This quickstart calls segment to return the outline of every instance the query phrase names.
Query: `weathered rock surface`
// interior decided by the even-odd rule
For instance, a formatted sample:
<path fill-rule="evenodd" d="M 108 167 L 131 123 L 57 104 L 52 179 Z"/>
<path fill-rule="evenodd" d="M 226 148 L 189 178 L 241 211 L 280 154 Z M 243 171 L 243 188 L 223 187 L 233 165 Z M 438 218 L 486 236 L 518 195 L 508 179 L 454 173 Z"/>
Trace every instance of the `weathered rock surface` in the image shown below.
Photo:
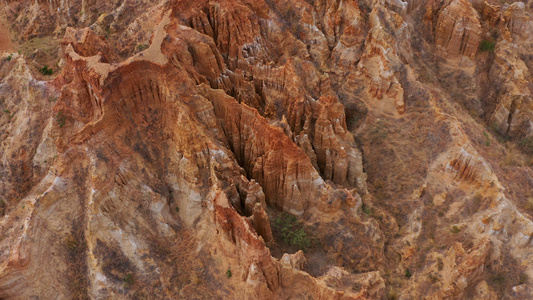
<path fill-rule="evenodd" d="M 478 14 L 473 8 L 470 1 L 462 0 L 454 0 L 447 6 L 440 11 L 435 32 L 435 39 L 436 45 L 443 47 L 444 52 L 451 57 L 455 57 L 462 55 L 472 58 L 476 55 L 481 40 L 482 30 L 479 20 Z"/>
<path fill-rule="evenodd" d="M 7 20 L 22 53 L 0 53 L 0 298 L 107 298 L 362 299 L 527 298 L 532 296 L 533 263 L 531 205 L 533 185 L 528 140 L 533 134 L 531 34 L 533 27 L 531 3 L 519 2 L 504 4 L 491 1 L 240 1 L 142 1 L 5 1 L 0 4 L 0 16 Z M 38 72 L 49 61 L 54 63 L 52 76 Z M 482 41 L 493 43 L 494 49 L 480 49 Z M 44 41 L 53 41 L 51 49 L 39 49 Z"/>

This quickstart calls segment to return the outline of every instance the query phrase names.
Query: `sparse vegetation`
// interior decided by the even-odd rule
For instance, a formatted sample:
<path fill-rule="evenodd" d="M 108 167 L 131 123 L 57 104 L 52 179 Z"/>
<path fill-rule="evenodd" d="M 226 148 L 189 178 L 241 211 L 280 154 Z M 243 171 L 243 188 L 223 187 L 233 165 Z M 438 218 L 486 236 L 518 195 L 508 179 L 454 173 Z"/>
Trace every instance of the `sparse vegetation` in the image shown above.
<path fill-rule="evenodd" d="M 311 246 L 311 242 L 307 234 L 302 227 L 302 225 L 295 216 L 291 215 L 287 213 L 283 213 L 283 214 L 277 217 L 274 223 L 274 229 L 280 232 L 283 241 L 290 245 L 296 246 L 300 249 L 305 249 Z"/>
<path fill-rule="evenodd" d="M 5 201 L 0 199 L 0 217 L 5 215 L 6 205 Z"/>
<path fill-rule="evenodd" d="M 132 273 L 128 273 L 124 278 L 124 282 L 126 286 L 130 286 L 133 285 L 134 281 L 133 275 Z"/>
<path fill-rule="evenodd" d="M 363 203 L 362 205 L 362 209 L 364 213 L 370 216 L 373 216 L 374 213 L 373 208 L 368 205 L 367 205 Z"/>
<path fill-rule="evenodd" d="M 482 203 L 483 199 L 482 193 L 481 195 L 479 192 L 476 192 L 473 197 L 472 199 L 474 203 L 478 206 Z"/>
<path fill-rule="evenodd" d="M 12 59 L 12 54 L 10 54 L 6 59 L 6 61 L 11 61 Z"/>
<path fill-rule="evenodd" d="M 405 270 L 405 277 L 409 279 L 410 277 L 411 279 L 412 275 L 411 271 L 407 268 Z"/>
<path fill-rule="evenodd" d="M 69 278 L 68 287 L 72 294 L 72 299 L 89 299 L 87 292 L 88 276 L 87 278 L 86 253 L 87 247 L 83 235 L 82 227 L 78 223 L 74 223 L 71 225 L 72 231 L 63 239 L 63 245 L 66 251 L 69 265 L 68 274 Z"/>
<path fill-rule="evenodd" d="M 7 114 L 10 114 L 10 110 L 8 109 L 4 109 L 3 112 Z"/>
<path fill-rule="evenodd" d="M 398 295 L 395 289 L 391 287 L 390 286 L 387 292 L 387 299 L 390 300 L 394 300 L 398 299 Z"/>
<path fill-rule="evenodd" d="M 526 273 L 522 272 L 519 277 L 519 284 L 524 284 L 528 282 L 529 281 L 529 277 Z"/>
<path fill-rule="evenodd" d="M 461 230 L 458 226 L 454 225 L 453 225 L 450 231 L 452 233 L 456 234 L 460 232 L 461 232 Z"/>
<path fill-rule="evenodd" d="M 495 48 L 495 42 L 487 40 L 483 40 L 480 44 L 479 49 L 482 52 L 493 52 Z"/>
<path fill-rule="evenodd" d="M 50 96 L 48 100 L 49 102 L 53 102 L 57 101 L 58 98 L 56 97 Z"/>
<path fill-rule="evenodd" d="M 37 37 L 26 41 L 22 43 L 19 47 L 19 54 L 23 54 L 26 58 L 34 59 L 38 64 L 43 65 L 53 66 L 58 67 L 56 65 L 59 61 L 59 54 L 60 50 L 59 43 L 59 39 L 57 39 L 52 36 L 45 36 L 43 37 Z"/>
<path fill-rule="evenodd" d="M 525 208 L 530 211 L 533 211 L 533 197 L 529 197 L 528 196 L 527 201 L 525 205 Z"/>
<path fill-rule="evenodd" d="M 354 114 L 348 115 L 350 116 L 346 115 L 346 120 L 347 126 L 349 130 L 353 130 L 357 124 L 358 122 L 362 117 L 357 114 L 353 113 Z"/>
<path fill-rule="evenodd" d="M 519 145 L 522 150 L 528 154 L 531 155 L 533 154 L 533 137 L 527 137 L 520 140 Z"/>
<path fill-rule="evenodd" d="M 190 276 L 190 279 L 192 283 L 196 285 L 200 284 L 200 279 L 196 273 L 197 272 L 192 272 Z"/>
<path fill-rule="evenodd" d="M 371 143 L 378 144 L 382 143 L 387 137 L 388 135 L 385 124 L 382 120 L 379 120 L 375 125 L 370 131 L 370 139 Z"/>
<path fill-rule="evenodd" d="M 377 178 L 373 183 L 374 194 L 377 200 L 382 201 L 386 201 L 390 196 L 388 192 L 387 193 L 388 187 L 387 182 L 381 178 Z M 364 209 L 363 207 L 363 211 L 364 213 Z"/>
<path fill-rule="evenodd" d="M 79 246 L 77 241 L 75 237 L 71 235 L 65 239 L 65 244 L 68 249 L 73 252 L 75 252 Z"/>
<path fill-rule="evenodd" d="M 503 144 L 510 140 L 509 136 L 505 135 L 505 131 L 496 123 L 495 122 L 491 124 L 490 124 L 489 128 L 492 132 L 499 142 Z"/>
<path fill-rule="evenodd" d="M 485 144 L 486 146 L 490 146 L 491 144 L 489 136 L 487 132 L 483 132 L 483 134 L 485 138 Z"/>
<path fill-rule="evenodd" d="M 149 48 L 149 45 L 145 43 L 144 44 L 140 44 L 137 46 L 137 50 L 140 52 L 145 50 Z"/>
<path fill-rule="evenodd" d="M 48 76 L 53 75 L 54 71 L 54 70 L 45 65 L 45 66 L 40 69 L 39 68 L 39 72 L 43 75 Z"/>
<path fill-rule="evenodd" d="M 494 285 L 498 287 L 501 287 L 505 285 L 506 279 L 504 274 L 500 273 L 496 274 L 495 274 L 490 278 L 490 282 Z"/>
<path fill-rule="evenodd" d="M 231 278 L 232 276 L 232 272 L 229 268 L 226 272 L 226 274 L 227 278 Z"/>
<path fill-rule="evenodd" d="M 518 166 L 521 164 L 520 157 L 521 157 L 515 146 L 512 144 L 510 144 L 507 149 L 508 149 L 507 153 L 503 159 L 503 165 L 508 166 Z"/>
<path fill-rule="evenodd" d="M 361 106 L 357 104 L 352 104 L 346 107 L 345 108 L 345 115 L 346 123 L 348 130 L 352 131 L 362 124 L 368 112 L 367 108 Z"/>
<path fill-rule="evenodd" d="M 438 278 L 435 274 L 431 273 L 429 273 L 428 276 L 429 281 L 432 283 L 436 283 L 438 282 Z"/>
<path fill-rule="evenodd" d="M 64 125 L 66 124 L 66 117 L 63 113 L 62 111 L 59 111 L 56 116 L 56 121 L 61 129 Z"/>

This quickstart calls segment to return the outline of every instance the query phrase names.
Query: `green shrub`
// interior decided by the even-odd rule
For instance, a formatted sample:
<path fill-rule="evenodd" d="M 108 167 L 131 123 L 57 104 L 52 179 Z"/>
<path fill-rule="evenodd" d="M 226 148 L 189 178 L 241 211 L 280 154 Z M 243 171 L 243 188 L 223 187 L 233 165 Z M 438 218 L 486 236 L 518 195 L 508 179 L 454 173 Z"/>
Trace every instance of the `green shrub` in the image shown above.
<path fill-rule="evenodd" d="M 405 270 L 405 277 L 407 278 L 411 278 L 412 276 L 412 275 L 411 271 L 407 268 Z"/>
<path fill-rule="evenodd" d="M 296 217 L 292 215 L 284 213 L 276 218 L 274 225 L 274 229 L 280 232 L 282 237 L 283 241 L 290 245 L 296 246 L 300 249 L 305 249 L 311 246 L 311 242 L 306 233 L 302 227 L 302 224 L 298 221 Z"/>
<path fill-rule="evenodd" d="M 493 52 L 495 48 L 495 42 L 487 40 L 483 40 L 480 44 L 479 49 L 482 52 Z"/>
<path fill-rule="evenodd" d="M 39 72 L 43 75 L 48 76 L 53 74 L 54 72 L 54 70 L 45 65 L 43 68 L 39 69 Z"/>
<path fill-rule="evenodd" d="M 434 283 L 438 282 L 438 278 L 435 274 L 431 273 L 429 273 L 428 276 L 429 281 L 433 283 Z"/>
<path fill-rule="evenodd" d="M 139 44 L 137 47 L 138 51 L 143 51 L 149 48 L 149 45 L 147 44 Z"/>
<path fill-rule="evenodd" d="M 483 132 L 483 134 L 485 138 L 485 144 L 486 146 L 490 146 L 491 142 L 490 143 L 490 138 L 487 132 Z"/>
<path fill-rule="evenodd" d="M 128 273 L 125 277 L 124 279 L 124 283 L 127 285 L 132 285 L 134 283 L 134 279 L 132 274 L 130 273 Z"/>
<path fill-rule="evenodd" d="M 460 232 L 461 230 L 458 226 L 454 225 L 453 225 L 450 231 L 455 234 Z"/>
<path fill-rule="evenodd" d="M 65 240 L 66 247 L 71 251 L 76 251 L 79 245 L 78 242 L 74 236 L 68 236 Z"/>
<path fill-rule="evenodd" d="M 10 61 L 12 58 L 12 54 L 10 55 L 6 58 L 6 61 Z"/>
<path fill-rule="evenodd" d="M 533 154 L 533 137 L 525 137 L 527 138 L 523 138 L 519 143 L 520 148 L 525 152 L 528 154 Z"/>
<path fill-rule="evenodd" d="M 363 203 L 362 205 L 362 209 L 364 213 L 370 216 L 373 216 L 374 212 L 373 213 L 373 208 Z"/>
<path fill-rule="evenodd" d="M 181 208 L 177 207 L 175 208 L 176 212 L 178 212 L 179 214 L 180 209 Z"/>
<path fill-rule="evenodd" d="M 230 269 L 229 268 L 226 272 L 226 274 L 227 278 L 231 278 L 232 277 L 232 273 Z"/>
<path fill-rule="evenodd" d="M 529 280 L 529 276 L 525 273 L 524 272 L 520 274 L 519 279 L 519 284 L 524 284 L 528 282 Z"/>
<path fill-rule="evenodd" d="M 501 287 L 505 285 L 506 279 L 506 275 L 503 274 L 503 273 L 499 273 L 494 275 L 490 278 L 490 281 L 494 286 Z"/>
<path fill-rule="evenodd" d="M 63 113 L 62 111 L 59 111 L 56 116 L 56 121 L 58 124 L 61 129 L 66 123 L 66 117 Z"/>

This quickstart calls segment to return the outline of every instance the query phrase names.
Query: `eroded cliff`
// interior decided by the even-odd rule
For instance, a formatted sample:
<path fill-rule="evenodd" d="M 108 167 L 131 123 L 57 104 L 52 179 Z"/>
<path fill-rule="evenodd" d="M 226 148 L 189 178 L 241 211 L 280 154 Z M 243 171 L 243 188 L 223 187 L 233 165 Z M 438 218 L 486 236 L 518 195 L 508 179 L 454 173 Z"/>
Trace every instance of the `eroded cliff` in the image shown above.
<path fill-rule="evenodd" d="M 253 1 L 227 0 L 217 1 L 3 1 L 0 15 L 8 21 L 18 53 L 2 52 L 0 60 L 0 170 L 0 298 L 143 298 L 330 299 L 493 298 L 531 296 L 532 229 L 531 120 L 533 2 L 495 3 L 488 1 Z M 43 41 L 51 41 L 49 48 L 41 48 Z"/>

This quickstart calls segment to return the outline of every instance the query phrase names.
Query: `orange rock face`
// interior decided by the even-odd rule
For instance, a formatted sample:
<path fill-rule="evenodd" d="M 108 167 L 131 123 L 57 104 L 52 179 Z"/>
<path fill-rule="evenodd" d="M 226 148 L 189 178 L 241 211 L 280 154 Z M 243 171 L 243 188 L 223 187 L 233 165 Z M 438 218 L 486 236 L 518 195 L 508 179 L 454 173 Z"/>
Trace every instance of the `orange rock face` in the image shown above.
<path fill-rule="evenodd" d="M 455 57 L 459 55 L 463 55 L 472 58 L 476 55 L 481 39 L 482 30 L 479 20 L 478 14 L 474 9 L 469 1 L 461 0 L 454 0 L 449 5 L 442 9 L 439 13 L 435 35 L 436 44 L 442 47 L 444 52 L 451 57 Z"/>

